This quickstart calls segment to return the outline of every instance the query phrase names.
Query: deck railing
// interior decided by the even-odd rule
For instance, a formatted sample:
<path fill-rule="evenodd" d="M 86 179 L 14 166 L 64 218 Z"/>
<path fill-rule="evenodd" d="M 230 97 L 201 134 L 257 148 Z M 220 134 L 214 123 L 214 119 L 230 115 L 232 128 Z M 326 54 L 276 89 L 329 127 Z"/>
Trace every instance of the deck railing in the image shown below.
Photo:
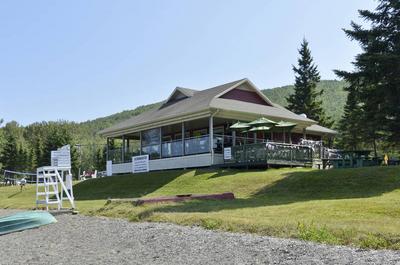
<path fill-rule="evenodd" d="M 267 142 L 263 143 L 259 143 L 249 144 L 238 146 L 232 146 L 232 159 L 224 161 L 228 163 L 249 164 L 254 163 L 277 164 L 278 165 L 299 165 L 306 164 L 312 162 L 313 158 L 313 152 L 311 148 L 307 146 L 288 144 L 272 142 Z"/>
<path fill-rule="evenodd" d="M 225 147 L 232 147 L 232 159 L 224 161 L 227 163 L 266 163 L 295 165 L 299 165 L 312 162 L 313 158 L 319 158 L 326 155 L 319 149 L 308 146 L 274 142 L 264 139 L 249 137 L 236 137 L 214 134 L 213 141 L 213 147 L 214 153 L 222 153 Z M 186 155 L 192 155 L 210 152 L 209 135 L 201 135 L 203 136 L 185 138 L 184 141 L 180 140 L 167 141 L 155 146 L 157 150 L 153 150 L 153 146 L 142 146 L 142 152 L 138 149 L 126 149 L 124 155 L 121 147 L 108 151 L 108 159 L 113 161 L 114 164 L 123 163 L 128 163 L 132 161 L 132 156 L 143 154 L 150 154 L 150 159 L 155 159 L 175 157 Z M 161 156 L 159 151 L 161 149 Z"/>
<path fill-rule="evenodd" d="M 210 152 L 209 135 L 203 135 L 201 136 L 193 137 L 189 137 L 184 139 L 184 145 L 182 145 L 182 140 L 165 141 L 160 144 L 157 144 L 142 146 L 142 150 L 138 149 L 134 150 L 130 149 L 126 149 L 125 151 L 121 148 L 115 148 L 108 151 L 108 160 L 112 160 L 114 164 L 125 163 L 130 163 L 132 160 L 132 156 L 143 154 L 149 154 L 150 159 L 155 159 L 175 157 L 186 155 L 190 155 L 201 154 Z M 217 135 L 213 138 L 216 139 Z"/>

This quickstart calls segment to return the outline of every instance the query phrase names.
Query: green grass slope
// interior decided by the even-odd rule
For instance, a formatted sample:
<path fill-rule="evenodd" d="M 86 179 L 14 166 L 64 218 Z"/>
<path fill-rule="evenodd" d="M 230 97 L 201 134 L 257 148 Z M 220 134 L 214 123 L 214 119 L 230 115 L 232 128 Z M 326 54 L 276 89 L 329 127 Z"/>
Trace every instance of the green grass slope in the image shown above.
<path fill-rule="evenodd" d="M 126 218 L 132 221 L 146 221 L 169 222 L 186 225 L 199 225 L 209 229 L 219 229 L 228 231 L 245 232 L 284 237 L 290 237 L 334 244 L 354 245 L 363 247 L 400 249 L 400 167 L 377 167 L 354 169 L 341 169 L 321 171 L 306 169 L 281 169 L 249 171 L 229 170 L 213 170 L 209 169 L 155 172 L 144 174 L 118 176 L 75 183 L 74 190 L 78 208 L 84 214 Z M 107 198 L 155 197 L 154 196 L 194 193 L 219 193 L 233 191 L 237 199 L 230 201 L 190 201 L 179 203 L 158 204 L 135 206 L 129 203 L 106 203 Z M 34 186 L 30 186 L 20 193 L 19 187 L 0 187 L 0 208 L 28 208 L 34 206 Z"/>

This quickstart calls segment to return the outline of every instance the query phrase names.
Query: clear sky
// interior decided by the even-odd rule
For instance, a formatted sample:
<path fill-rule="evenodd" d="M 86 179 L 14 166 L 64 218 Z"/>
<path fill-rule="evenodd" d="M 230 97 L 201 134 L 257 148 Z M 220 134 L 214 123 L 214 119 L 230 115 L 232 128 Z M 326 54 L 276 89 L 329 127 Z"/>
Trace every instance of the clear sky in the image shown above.
<path fill-rule="evenodd" d="M 250 0 L 246 1 L 224 0 L 197 0 L 89 1 L 40 1 L 0 1 L 0 117 L 6 121 L 15 120 L 24 125 L 37 121 L 62 119 L 76 121 L 89 120 L 165 99 L 176 86 L 180 86 L 201 89 L 246 77 L 250 78 L 260 89 L 290 84 L 294 81 L 291 65 L 296 63 L 298 55 L 297 50 L 303 37 L 308 39 L 315 60 L 318 65 L 323 79 L 335 79 L 332 69 L 352 69 L 351 61 L 359 51 L 358 45 L 347 38 L 341 29 L 348 28 L 351 20 L 361 23 L 357 9 L 374 9 L 378 2 L 371 0 L 337 0 L 333 1 L 311 0 Z"/>

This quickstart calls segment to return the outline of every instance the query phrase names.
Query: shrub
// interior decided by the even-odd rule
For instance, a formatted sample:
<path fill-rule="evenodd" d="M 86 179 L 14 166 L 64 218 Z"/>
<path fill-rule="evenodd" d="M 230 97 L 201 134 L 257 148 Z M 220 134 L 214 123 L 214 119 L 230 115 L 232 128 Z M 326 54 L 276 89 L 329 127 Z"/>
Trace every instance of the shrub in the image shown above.
<path fill-rule="evenodd" d="M 338 238 L 324 226 L 325 227 L 318 227 L 312 223 L 308 225 L 304 223 L 300 222 L 299 222 L 297 227 L 298 233 L 299 238 L 303 240 L 308 240 L 317 242 L 321 243 L 336 244 L 340 244 L 340 239 Z"/>

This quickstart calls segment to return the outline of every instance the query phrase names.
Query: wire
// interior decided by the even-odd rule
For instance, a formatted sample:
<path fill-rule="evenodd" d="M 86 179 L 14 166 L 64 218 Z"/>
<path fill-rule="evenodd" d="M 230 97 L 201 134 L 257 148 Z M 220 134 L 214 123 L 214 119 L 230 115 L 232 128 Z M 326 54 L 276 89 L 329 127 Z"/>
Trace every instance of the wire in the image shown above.
<path fill-rule="evenodd" d="M 8 173 L 6 172 L 10 173 L 22 175 L 32 176 L 36 176 L 36 175 L 35 173 L 25 172 L 21 172 L 8 170 L 4 170 L 5 173 Z"/>

